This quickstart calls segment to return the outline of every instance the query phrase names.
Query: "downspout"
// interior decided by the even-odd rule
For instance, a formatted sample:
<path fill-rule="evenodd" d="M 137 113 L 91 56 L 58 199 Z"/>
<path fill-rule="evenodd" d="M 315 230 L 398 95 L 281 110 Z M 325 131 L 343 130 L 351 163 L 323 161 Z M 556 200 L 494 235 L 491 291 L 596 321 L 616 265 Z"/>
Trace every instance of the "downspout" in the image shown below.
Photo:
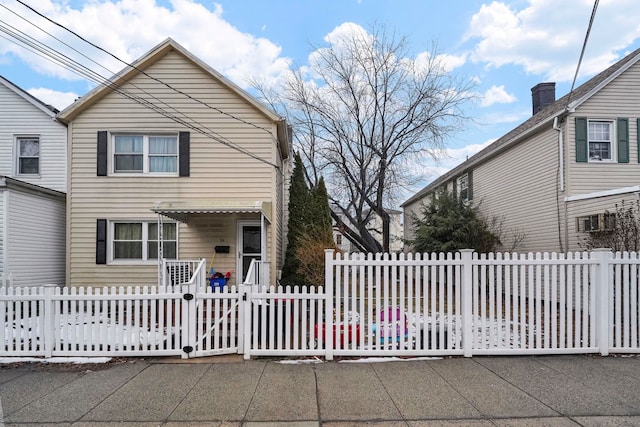
<path fill-rule="evenodd" d="M 561 253 L 564 253 L 564 249 L 562 237 L 561 217 L 560 206 L 560 192 L 564 192 L 565 188 L 564 177 L 564 161 L 563 138 L 562 128 L 558 126 L 558 117 L 556 116 L 553 122 L 553 129 L 558 132 L 558 163 L 556 171 L 556 202 L 557 214 L 558 236 L 559 247 Z"/>
<path fill-rule="evenodd" d="M 265 228 L 265 216 L 263 211 L 261 211 L 261 221 L 260 225 L 261 235 L 261 259 L 259 272 L 260 274 L 260 285 L 265 285 L 265 275 L 266 255 L 266 234 L 267 232 Z"/>

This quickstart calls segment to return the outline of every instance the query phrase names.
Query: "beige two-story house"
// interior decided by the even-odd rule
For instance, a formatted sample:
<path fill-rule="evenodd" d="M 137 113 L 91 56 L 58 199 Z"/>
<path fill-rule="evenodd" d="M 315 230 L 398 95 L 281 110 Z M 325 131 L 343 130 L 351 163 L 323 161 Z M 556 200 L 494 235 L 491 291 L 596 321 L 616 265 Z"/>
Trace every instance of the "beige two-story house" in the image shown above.
<path fill-rule="evenodd" d="M 157 284 L 159 259 L 204 260 L 217 271 L 232 272 L 229 285 L 241 282 L 252 260 L 260 260 L 273 281 L 283 262 L 290 154 L 289 131 L 286 121 L 171 39 L 167 39 L 122 71 L 78 100 L 58 115 L 59 119 L 68 124 L 69 167 L 68 182 L 68 284 L 74 285 Z"/>
<path fill-rule="evenodd" d="M 521 237 L 516 251 L 551 251 L 564 252 L 584 249 L 585 238 L 589 232 L 611 228 L 610 214 L 615 212 L 615 204 L 636 202 L 640 191 L 640 61 L 640 50 L 636 50 L 560 99 L 555 98 L 555 83 L 542 83 L 532 88 L 533 116 L 478 153 L 440 177 L 403 203 L 405 215 L 405 235 L 411 239 L 413 223 L 410 218 L 440 189 L 445 188 L 479 207 L 483 216 L 504 218 L 504 248 L 511 249 L 514 237 Z"/>

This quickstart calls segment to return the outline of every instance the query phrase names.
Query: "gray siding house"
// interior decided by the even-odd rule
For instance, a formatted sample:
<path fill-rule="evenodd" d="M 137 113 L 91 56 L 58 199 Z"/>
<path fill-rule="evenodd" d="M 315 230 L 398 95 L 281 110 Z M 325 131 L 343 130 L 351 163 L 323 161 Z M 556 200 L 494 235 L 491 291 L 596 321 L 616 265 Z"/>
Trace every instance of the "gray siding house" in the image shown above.
<path fill-rule="evenodd" d="M 609 227 L 608 214 L 614 212 L 616 204 L 636 202 L 640 191 L 640 100 L 640 50 L 636 50 L 560 99 L 555 98 L 555 83 L 541 83 L 532 89 L 533 116 L 478 153 L 432 182 L 402 204 L 405 214 L 405 235 L 410 239 L 413 235 L 411 216 L 419 213 L 422 205 L 429 202 L 438 190 L 444 188 L 479 206 L 483 215 L 503 217 L 506 232 L 502 248 L 511 249 L 513 235 L 525 236 L 515 249 L 520 252 L 554 251 L 561 252 L 581 250 L 587 233 Z"/>
<path fill-rule="evenodd" d="M 33 286 L 49 283 L 65 284 L 66 180 L 66 126 L 56 120 L 57 109 L 43 103 L 4 78 L 0 76 L 0 285 Z"/>

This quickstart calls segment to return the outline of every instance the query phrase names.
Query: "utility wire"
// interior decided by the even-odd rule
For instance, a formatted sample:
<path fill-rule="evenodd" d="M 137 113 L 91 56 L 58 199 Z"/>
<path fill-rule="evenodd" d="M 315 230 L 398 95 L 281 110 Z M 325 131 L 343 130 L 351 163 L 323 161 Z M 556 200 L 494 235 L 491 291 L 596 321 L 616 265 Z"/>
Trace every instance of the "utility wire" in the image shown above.
<path fill-rule="evenodd" d="M 594 21 L 599 2 L 599 0 L 595 0 L 591 15 L 588 26 L 583 43 L 579 59 L 574 76 L 572 83 L 571 88 L 569 92 L 564 110 L 566 111 L 570 102 L 572 93 L 576 82 L 580 67 L 583 59 L 591 29 Z"/>
<path fill-rule="evenodd" d="M 132 83 L 128 82 L 132 86 L 170 108 L 183 117 L 178 117 L 169 111 L 165 110 L 147 99 L 126 90 L 92 70 L 63 54 L 16 29 L 7 23 L 0 21 L 0 31 L 4 32 L 15 39 L 11 41 L 27 50 L 102 86 L 108 87 L 119 94 L 152 110 L 178 123 L 259 161 L 279 169 L 277 165 L 259 157 L 242 147 L 228 140 L 170 105 Z M 174 88 L 158 79 L 151 76 L 134 66 L 116 57 L 105 50 L 86 40 L 72 31 L 44 16 L 31 7 L 18 0 L 23 5 L 54 24 L 70 32 L 85 42 L 95 47 L 159 83 L 173 90 L 182 94 L 188 98 L 228 116 L 268 132 L 272 139 L 275 140 L 272 134 L 265 129 L 254 125 L 209 105 L 185 93 Z M 0 5 L 38 29 L 76 52 L 110 73 L 116 74 L 26 19 L 4 5 Z"/>
<path fill-rule="evenodd" d="M 261 130 L 271 135 L 269 130 L 247 121 L 224 111 L 214 106 L 212 106 L 180 90 L 175 88 L 168 84 L 152 76 L 148 75 L 145 71 L 140 69 L 134 65 L 125 61 L 108 51 L 86 39 L 70 29 L 42 14 L 41 13 L 25 3 L 21 0 L 15 0 L 38 15 L 55 25 L 67 31 L 86 43 L 110 56 L 129 67 L 132 68 L 150 78 L 164 85 L 168 88 L 189 98 L 213 110 L 243 123 Z"/>

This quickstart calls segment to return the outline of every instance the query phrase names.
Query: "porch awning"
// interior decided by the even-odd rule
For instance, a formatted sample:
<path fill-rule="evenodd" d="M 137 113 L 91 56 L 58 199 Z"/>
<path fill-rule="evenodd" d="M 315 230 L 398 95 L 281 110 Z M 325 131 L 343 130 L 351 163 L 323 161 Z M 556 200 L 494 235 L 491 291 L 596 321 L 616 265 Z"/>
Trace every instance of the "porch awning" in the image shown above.
<path fill-rule="evenodd" d="M 154 212 L 176 220 L 182 222 L 188 222 L 190 216 L 195 215 L 230 214 L 235 214 L 258 213 L 263 215 L 269 223 L 272 219 L 272 203 L 263 201 L 231 200 L 195 200 L 191 201 L 158 202 L 150 209 Z"/>

